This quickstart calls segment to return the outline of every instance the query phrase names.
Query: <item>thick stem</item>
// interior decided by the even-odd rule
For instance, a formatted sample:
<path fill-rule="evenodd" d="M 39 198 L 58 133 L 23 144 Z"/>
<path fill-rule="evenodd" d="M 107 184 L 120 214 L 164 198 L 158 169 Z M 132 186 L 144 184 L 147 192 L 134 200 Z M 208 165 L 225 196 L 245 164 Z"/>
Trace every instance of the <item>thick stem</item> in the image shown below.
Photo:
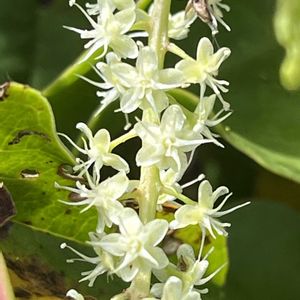
<path fill-rule="evenodd" d="M 163 68 L 164 62 L 164 58 L 167 50 L 168 40 L 168 24 L 171 2 L 171 0 L 155 0 L 154 3 L 152 18 L 152 30 L 149 36 L 149 46 L 157 53 L 158 59 L 159 68 Z"/>
<path fill-rule="evenodd" d="M 153 14 L 151 31 L 149 35 L 149 45 L 156 53 L 158 60 L 158 68 L 162 69 L 164 65 L 164 61 L 168 39 L 168 21 L 170 10 L 171 0 L 154 0 Z M 149 222 L 155 218 L 157 201 L 160 189 L 159 169 L 155 166 L 149 167 L 142 167 L 140 181 L 139 190 L 141 196 L 139 200 L 139 214 L 142 222 L 145 224 Z M 131 300 L 137 300 L 148 296 L 150 292 L 151 276 L 151 270 L 143 270 L 138 273 L 134 280 L 133 280 L 129 289 Z M 142 120 L 151 123 L 156 123 L 158 122 L 156 114 L 150 110 L 144 110 Z"/>

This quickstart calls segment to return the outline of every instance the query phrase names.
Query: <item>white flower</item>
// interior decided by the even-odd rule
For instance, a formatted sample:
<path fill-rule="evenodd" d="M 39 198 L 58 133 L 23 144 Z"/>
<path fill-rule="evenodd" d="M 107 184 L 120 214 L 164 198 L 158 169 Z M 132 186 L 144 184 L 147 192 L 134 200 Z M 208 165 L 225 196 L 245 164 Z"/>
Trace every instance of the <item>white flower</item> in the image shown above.
<path fill-rule="evenodd" d="M 201 252 L 203 248 L 204 240 L 202 238 L 198 259 L 196 260 L 193 248 L 190 245 L 184 244 L 179 247 L 177 251 L 177 257 L 178 263 L 176 267 L 174 264 L 169 264 L 168 268 L 163 270 L 154 270 L 154 274 L 161 283 L 154 284 L 151 290 L 152 294 L 159 297 L 163 295 L 169 296 L 169 298 L 161 298 L 166 300 L 177 299 L 201 300 L 201 294 L 207 293 L 209 289 L 203 289 L 199 290 L 198 287 L 205 284 L 213 278 L 223 267 L 222 266 L 206 277 L 204 277 L 209 265 L 207 258 L 213 250 L 213 247 L 201 260 Z M 175 275 L 178 278 L 171 281 L 178 284 L 177 292 L 180 296 L 176 296 L 172 292 L 175 288 L 174 284 L 172 284 L 173 290 L 168 285 L 170 278 L 174 278 Z M 170 298 L 171 294 L 174 298 Z"/>
<path fill-rule="evenodd" d="M 219 117 L 224 111 L 223 109 L 221 110 L 215 115 L 211 119 L 210 117 L 213 113 L 214 104 L 216 99 L 216 95 L 211 95 L 211 96 L 200 99 L 199 103 L 196 108 L 194 112 L 196 119 L 195 125 L 193 126 L 193 130 L 197 132 L 199 132 L 205 137 L 208 139 L 214 140 L 214 143 L 219 146 L 223 147 L 223 145 L 214 138 L 219 136 L 215 134 L 210 131 L 209 127 L 213 127 L 217 125 L 223 121 L 228 117 L 230 116 L 232 112 L 229 112 L 221 117 Z"/>
<path fill-rule="evenodd" d="M 190 11 L 180 11 L 172 15 L 170 13 L 169 17 L 168 32 L 168 37 L 172 39 L 179 40 L 185 39 L 188 35 L 190 26 L 195 21 L 197 17 L 196 13 L 192 10 L 188 10 Z M 149 8 L 148 13 L 151 18 L 153 14 L 153 6 L 152 4 Z"/>
<path fill-rule="evenodd" d="M 109 234 L 103 238 L 99 244 L 105 250 L 115 256 L 123 258 L 120 264 L 115 271 L 124 281 L 128 282 L 133 280 L 133 279 L 140 270 L 151 270 L 152 268 L 159 269 L 164 268 L 168 263 L 168 258 L 161 248 L 156 247 L 164 238 L 168 229 L 168 222 L 165 220 L 154 220 L 144 225 L 142 223 L 135 211 L 126 207 L 120 217 L 119 226 L 120 233 L 115 233 Z"/>
<path fill-rule="evenodd" d="M 78 281 L 80 282 L 88 280 L 89 282 L 88 286 L 92 287 L 97 277 L 107 272 L 111 274 L 114 268 L 115 264 L 115 258 L 101 248 L 97 244 L 105 234 L 106 233 L 89 233 L 91 241 L 88 243 L 92 245 L 97 256 L 93 257 L 89 257 L 81 253 L 64 243 L 60 245 L 62 249 L 67 248 L 71 250 L 81 258 L 68 259 L 67 262 L 72 263 L 76 261 L 80 261 L 87 262 L 91 264 L 95 265 L 95 268 L 89 271 L 85 271 L 80 274 L 84 277 Z"/>
<path fill-rule="evenodd" d="M 223 3 L 222 2 L 221 4 L 222 0 L 207 0 L 210 10 L 211 15 L 213 20 L 212 21 L 213 25 L 214 23 L 215 30 L 217 30 L 217 21 L 223 25 L 226 29 L 226 30 L 231 31 L 230 27 L 224 22 L 223 18 L 223 14 L 222 9 L 223 9 L 227 12 L 231 11 L 230 10 L 230 7 L 227 5 Z"/>
<path fill-rule="evenodd" d="M 174 276 L 171 276 L 166 282 L 163 286 L 162 295 L 161 300 L 201 300 L 200 295 L 198 292 L 194 291 L 185 291 L 184 288 L 183 281 L 178 278 Z"/>
<path fill-rule="evenodd" d="M 88 138 L 88 144 L 83 137 L 83 148 L 81 148 L 74 143 L 69 137 L 63 134 L 59 134 L 66 138 L 79 152 L 88 156 L 88 160 L 84 161 L 77 159 L 78 164 L 73 169 L 77 171 L 81 170 L 80 176 L 88 170 L 93 164 L 93 173 L 98 180 L 100 177 L 100 171 L 103 165 L 111 167 L 119 171 L 125 171 L 127 174 L 129 171 L 129 167 L 126 161 L 118 155 L 111 153 L 110 146 L 111 141 L 109 132 L 105 129 L 101 129 L 93 136 L 91 131 L 85 123 L 79 123 L 75 126 Z"/>
<path fill-rule="evenodd" d="M 134 111 L 138 108 L 145 109 L 150 107 L 155 111 L 159 113 L 168 106 L 168 97 L 164 91 L 181 86 L 183 78 L 181 71 L 171 68 L 159 70 L 157 57 L 154 51 L 149 47 L 144 47 L 140 49 L 136 64 L 136 68 L 126 63 L 117 63 L 112 65 L 111 69 L 118 83 L 123 86 L 124 90 L 127 90 L 120 96 L 120 110 L 125 113 L 130 113 Z"/>
<path fill-rule="evenodd" d="M 178 62 L 175 67 L 183 72 L 185 78 L 185 82 L 189 84 L 191 83 L 194 84 L 199 83 L 201 88 L 200 99 L 204 98 L 204 94 L 207 86 L 211 87 L 214 92 L 222 102 L 224 110 L 228 110 L 230 106 L 226 101 L 224 101 L 220 92 L 220 91 L 225 92 L 229 90 L 223 86 L 229 86 L 229 82 L 222 80 L 218 80 L 214 77 L 218 75 L 218 70 L 223 61 L 229 56 L 231 52 L 230 49 L 225 47 L 221 48 L 215 53 L 214 52 L 213 46 L 208 38 L 205 37 L 200 39 L 197 49 L 197 56 L 196 60 L 190 58 L 184 59 Z"/>
<path fill-rule="evenodd" d="M 61 188 L 72 192 L 78 194 L 79 197 L 83 199 L 83 200 L 76 202 L 62 202 L 69 205 L 77 206 L 86 205 L 86 206 L 81 212 L 87 211 L 90 207 L 95 206 L 98 212 L 98 223 L 97 232 L 103 232 L 105 226 L 111 227 L 113 223 L 117 224 L 119 220 L 118 217 L 124 209 L 123 205 L 117 200 L 128 190 L 129 184 L 129 180 L 124 172 L 122 171 L 117 174 L 107 179 L 99 184 L 93 182 L 87 172 L 87 177 L 90 188 L 88 188 L 83 184 L 78 181 L 76 183 L 76 188 L 61 186 L 57 184 L 56 185 L 57 188 Z"/>
<path fill-rule="evenodd" d="M 200 134 L 194 134 L 190 131 L 184 130 L 184 124 L 186 118 L 179 105 L 172 105 L 166 109 L 162 117 L 160 125 L 144 122 L 140 122 L 135 125 L 134 129 L 142 140 L 143 144 L 142 148 L 138 152 L 136 157 L 137 165 L 140 166 L 146 166 L 157 165 L 161 171 L 162 170 L 172 168 L 177 173 L 179 178 L 185 170 L 187 166 L 186 152 L 192 151 L 201 144 L 211 142 L 211 140 L 204 139 Z"/>
<path fill-rule="evenodd" d="M 111 5 L 106 1 L 104 1 L 101 8 L 101 13 L 97 17 L 97 22 L 79 5 L 73 1 L 71 4 L 77 6 L 86 17 L 93 28 L 91 30 L 79 29 L 66 26 L 64 27 L 75 32 L 79 33 L 81 38 L 91 40 L 83 46 L 88 50 L 81 62 L 86 60 L 98 50 L 103 47 L 103 53 L 98 57 L 101 57 L 106 54 L 109 46 L 117 55 L 124 58 L 136 58 L 138 54 L 138 49 L 136 44 L 133 39 L 125 35 L 130 30 L 134 23 L 136 18 L 135 10 L 132 8 L 121 10 L 114 14 Z"/>
<path fill-rule="evenodd" d="M 101 113 L 107 106 L 119 98 L 120 94 L 125 92 L 125 91 L 118 79 L 113 73 L 112 66 L 117 63 L 120 63 L 121 59 L 113 52 L 109 52 L 106 56 L 106 63 L 102 62 L 97 63 L 94 69 L 97 74 L 104 82 L 99 82 L 80 76 L 83 79 L 93 85 L 100 89 L 96 93 L 98 97 L 102 98 L 100 107 L 97 112 L 97 114 Z"/>
<path fill-rule="evenodd" d="M 168 34 L 169 38 L 177 40 L 181 40 L 186 38 L 187 37 L 189 32 L 189 28 L 193 22 L 194 22 L 198 15 L 189 13 L 188 14 L 184 11 L 180 11 L 173 15 L 170 15 L 169 18 Z"/>
<path fill-rule="evenodd" d="M 212 34 L 215 35 L 218 33 L 218 22 L 220 23 L 229 31 L 231 30 L 229 26 L 224 22 L 223 17 L 223 13 L 221 9 L 223 9 L 228 12 L 230 11 L 230 7 L 227 5 L 220 2 L 223 0 L 205 0 L 199 1 L 193 0 L 189 0 L 189 1 L 186 8 L 186 13 L 191 14 L 197 14 L 200 19 L 204 22 L 208 24 L 208 25 L 212 31 Z"/>
<path fill-rule="evenodd" d="M 230 223 L 224 223 L 220 222 L 217 218 L 221 217 L 237 209 L 249 204 L 250 202 L 245 203 L 224 211 L 220 211 L 224 205 L 227 200 L 232 194 L 227 195 L 223 201 L 215 208 L 214 207 L 216 200 L 220 197 L 229 193 L 228 187 L 223 186 L 219 187 L 213 192 L 210 184 L 206 179 L 199 185 L 198 194 L 198 201 L 193 205 L 184 205 L 177 210 L 174 215 L 175 219 L 170 224 L 170 228 L 175 229 L 182 228 L 191 225 L 199 224 L 199 225 L 204 233 L 206 228 L 215 239 L 215 232 L 220 235 L 228 235 L 224 228 L 230 226 Z"/>
<path fill-rule="evenodd" d="M 84 297 L 75 290 L 73 289 L 72 289 L 68 291 L 66 295 L 68 297 L 72 298 L 74 300 L 84 300 Z"/>
<path fill-rule="evenodd" d="M 176 172 L 172 169 L 167 169 L 169 170 L 160 170 L 160 178 L 161 184 L 169 189 L 171 189 L 175 191 L 175 193 L 181 193 L 182 189 L 178 181 L 181 178 L 178 178 L 178 173 Z M 157 209 L 158 211 L 162 211 L 162 207 L 165 202 L 172 202 L 177 199 L 176 198 L 175 196 L 166 194 L 167 193 L 163 193 L 159 195 L 157 203 Z"/>

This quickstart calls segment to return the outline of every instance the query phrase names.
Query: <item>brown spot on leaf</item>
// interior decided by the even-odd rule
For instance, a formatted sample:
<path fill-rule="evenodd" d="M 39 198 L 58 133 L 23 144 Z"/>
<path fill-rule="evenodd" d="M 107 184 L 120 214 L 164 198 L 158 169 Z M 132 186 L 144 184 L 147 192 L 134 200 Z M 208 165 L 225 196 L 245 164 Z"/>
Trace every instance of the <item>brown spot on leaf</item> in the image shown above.
<path fill-rule="evenodd" d="M 30 299 L 32 295 L 29 291 L 20 287 L 16 287 L 15 289 L 14 287 L 14 293 L 16 297 L 23 299 Z"/>
<path fill-rule="evenodd" d="M 8 98 L 7 89 L 9 88 L 10 84 L 11 83 L 7 82 L 1 85 L 0 86 L 0 101 L 3 101 L 7 96 Z"/>
<path fill-rule="evenodd" d="M 30 291 L 30 295 L 41 296 L 54 296 L 64 298 L 67 288 L 64 281 L 63 275 L 57 272 L 50 270 L 48 266 L 40 263 L 35 257 L 17 258 L 6 257 L 6 261 L 9 269 L 13 270 L 14 276 L 12 277 L 17 277 L 17 281 L 12 278 L 12 282 L 16 281 L 20 284 L 16 287 L 22 290 L 22 292 L 26 291 Z"/>
<path fill-rule="evenodd" d="M 44 139 L 49 142 L 51 141 L 51 140 L 47 134 L 33 130 L 29 130 L 25 129 L 27 130 L 21 130 L 16 134 L 15 138 L 8 143 L 8 145 L 14 145 L 20 143 L 22 138 L 26 136 L 35 135 L 40 137 Z"/>
<path fill-rule="evenodd" d="M 4 187 L 3 183 L 1 183 L 0 186 L 0 227 L 1 227 L 7 223 L 12 217 L 16 215 L 16 209 L 15 204 L 11 195 L 8 190 Z"/>
<path fill-rule="evenodd" d="M 66 209 L 64 214 L 66 215 L 70 215 L 72 213 L 71 209 Z"/>

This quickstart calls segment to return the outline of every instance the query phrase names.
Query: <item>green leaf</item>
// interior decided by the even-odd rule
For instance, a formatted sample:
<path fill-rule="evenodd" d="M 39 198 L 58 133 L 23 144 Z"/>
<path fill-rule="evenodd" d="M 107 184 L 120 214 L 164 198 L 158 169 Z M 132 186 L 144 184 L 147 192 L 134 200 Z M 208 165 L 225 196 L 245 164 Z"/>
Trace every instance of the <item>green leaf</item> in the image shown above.
<path fill-rule="evenodd" d="M 286 51 L 286 55 L 280 69 L 281 81 L 284 87 L 290 90 L 296 90 L 300 88 L 300 72 L 299 68 L 300 60 L 300 2 L 297 0 L 277 0 L 277 5 L 276 12 L 274 18 L 274 26 L 277 39 L 280 44 L 284 47 Z"/>
<path fill-rule="evenodd" d="M 66 240 L 21 224 L 10 224 L 12 225 L 1 232 L 0 246 L 3 252 L 9 268 L 16 296 L 20 297 L 26 295 L 26 299 L 45 299 L 53 297 L 57 297 L 60 299 L 65 299 L 66 292 L 71 288 L 76 289 L 85 296 L 89 295 L 95 297 L 99 300 L 107 300 L 124 289 L 124 284 L 117 278 L 108 282 L 106 275 L 98 277 L 93 287 L 88 287 L 87 281 L 81 283 L 77 282 L 82 278 L 81 272 L 92 270 L 96 266 L 88 263 L 82 262 L 67 263 L 66 260 L 77 256 L 68 249 L 61 249 L 60 246 Z M 84 254 L 94 258 L 95 254 L 91 247 L 73 242 L 67 244 Z"/>
<path fill-rule="evenodd" d="M 300 140 L 296 138 L 300 122 L 299 114 L 300 108 L 300 93 L 291 93 L 282 88 L 278 79 L 278 66 L 281 60 L 282 52 L 280 48 L 276 43 L 272 30 L 272 12 L 275 4 L 273 0 L 261 1 L 256 0 L 249 2 L 232 2 L 232 13 L 228 14 L 229 22 L 234 30 L 233 40 L 228 43 L 233 52 L 222 73 L 222 77 L 230 80 L 231 88 L 226 98 L 231 102 L 234 113 L 228 120 L 222 133 L 223 137 L 234 146 L 249 156 L 264 167 L 279 175 L 289 178 L 300 183 Z"/>
<path fill-rule="evenodd" d="M 96 220 L 96 214 L 92 210 L 80 215 L 78 209 L 70 207 L 57 200 L 68 200 L 68 193 L 55 188 L 53 183 L 57 182 L 63 185 L 74 185 L 74 181 L 69 179 L 67 174 L 64 174 L 63 165 L 73 165 L 73 158 L 60 141 L 56 134 L 54 120 L 50 106 L 41 93 L 29 87 L 12 82 L 3 92 L 4 96 L 0 102 L 1 127 L 0 136 L 0 183 L 2 180 L 11 193 L 16 205 L 17 214 L 14 220 L 25 223 L 37 228 L 77 240 L 85 240 L 87 232 L 95 228 Z"/>
<path fill-rule="evenodd" d="M 226 289 L 226 299 L 261 300 L 271 299 L 274 300 L 295 300 L 299 294 L 300 279 L 299 275 L 300 263 L 299 255 L 300 249 L 300 237 L 299 232 L 300 214 L 283 205 L 270 202 L 254 202 L 249 206 L 244 208 L 235 214 L 228 215 L 228 220 L 233 224 L 230 230 L 229 249 L 231 264 Z"/>

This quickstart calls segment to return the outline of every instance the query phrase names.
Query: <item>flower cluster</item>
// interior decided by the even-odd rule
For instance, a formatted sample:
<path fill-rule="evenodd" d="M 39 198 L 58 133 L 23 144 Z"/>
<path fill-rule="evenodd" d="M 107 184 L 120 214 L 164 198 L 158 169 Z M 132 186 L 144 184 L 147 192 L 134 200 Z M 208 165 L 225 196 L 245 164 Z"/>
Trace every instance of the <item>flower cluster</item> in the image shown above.
<path fill-rule="evenodd" d="M 213 191 L 212 187 L 201 173 L 194 181 L 184 184 L 179 183 L 192 160 L 195 151 L 201 144 L 212 143 L 222 146 L 211 129 L 230 115 L 229 103 L 224 100 L 222 94 L 227 91 L 228 81 L 217 79 L 220 66 L 230 54 L 230 50 L 224 46 L 215 52 L 209 39 L 204 37 L 199 40 L 195 60 L 169 40 L 179 40 L 187 37 L 191 24 L 199 17 L 203 21 L 205 10 L 210 18 L 209 26 L 216 30 L 217 21 L 229 29 L 223 20 L 222 8 L 228 11 L 229 7 L 218 0 L 207 0 L 204 12 L 200 13 L 195 1 L 190 1 L 186 10 L 170 15 L 168 9 L 162 9 L 167 1 L 157 0 L 147 13 L 139 9 L 134 0 L 104 0 L 86 4 L 85 8 L 71 0 L 69 4 L 78 8 L 85 15 L 91 26 L 90 30 L 66 27 L 80 34 L 80 38 L 89 40 L 84 46 L 87 50 L 80 63 L 87 60 L 94 63 L 100 81 L 85 80 L 98 88 L 97 95 L 102 99 L 98 110 L 98 114 L 113 102 L 118 101 L 120 111 L 126 115 L 138 110 L 142 112 L 142 119 L 138 119 L 131 130 L 112 140 L 107 129 L 100 129 L 93 135 L 92 131 L 85 123 L 78 123 L 77 127 L 83 135 L 81 147 L 62 134 L 80 154 L 73 169 L 81 178 L 74 187 L 62 186 L 56 183 L 56 187 L 76 194 L 80 200 L 76 202 L 63 202 L 70 205 L 83 207 L 81 213 L 93 207 L 98 214 L 98 226 L 91 234 L 88 243 L 94 249 L 95 257 L 87 257 L 64 243 L 60 247 L 72 249 L 79 257 L 68 261 L 82 260 L 94 265 L 93 269 L 82 273 L 82 281 L 88 281 L 91 287 L 101 274 L 115 275 L 132 284 L 126 291 L 111 299 L 159 299 L 163 300 L 176 299 L 201 299 L 201 294 L 206 293 L 208 289 L 197 289 L 212 278 L 223 266 L 207 276 L 208 263 L 207 256 L 201 257 L 205 236 L 227 235 L 225 228 L 231 224 L 221 222 L 219 218 L 249 203 L 226 210 L 221 210 L 231 194 L 227 188 L 222 186 Z M 183 243 L 177 250 L 178 265 L 171 264 L 166 254 L 160 246 L 170 229 L 172 231 L 197 224 L 203 233 L 197 260 L 191 246 Z M 169 21 L 165 31 L 168 37 L 161 51 L 168 51 L 180 57 L 174 67 L 163 68 L 159 49 L 150 42 L 146 46 L 137 38 L 149 36 L 149 42 L 155 33 L 153 20 L 157 13 L 165 13 Z M 141 168 L 141 176 L 139 180 L 129 179 L 130 168 L 125 159 L 113 152 L 117 146 L 133 138 L 139 138 L 143 144 L 136 155 L 136 166 Z M 187 109 L 167 92 L 175 88 L 184 88 L 195 84 L 200 86 L 199 101 L 193 112 Z M 155 218 L 157 212 L 171 204 L 175 211 L 172 222 Z M 183 194 L 184 188 L 199 181 L 198 198 L 195 202 Z M 115 172 L 114 176 L 103 178 L 103 166 L 110 167 Z M 73 299 L 82 300 L 82 296 L 73 289 L 66 294 Z M 213 111 L 216 98 L 220 100 L 222 108 L 213 117 Z M 160 281 L 149 289 L 151 273 Z M 135 208 L 128 207 L 127 200 L 132 200 L 137 204 Z M 215 204 L 221 196 L 226 196 L 219 204 Z M 211 88 L 212 94 L 206 95 L 207 87 Z M 127 59 L 136 59 L 134 63 Z"/>

